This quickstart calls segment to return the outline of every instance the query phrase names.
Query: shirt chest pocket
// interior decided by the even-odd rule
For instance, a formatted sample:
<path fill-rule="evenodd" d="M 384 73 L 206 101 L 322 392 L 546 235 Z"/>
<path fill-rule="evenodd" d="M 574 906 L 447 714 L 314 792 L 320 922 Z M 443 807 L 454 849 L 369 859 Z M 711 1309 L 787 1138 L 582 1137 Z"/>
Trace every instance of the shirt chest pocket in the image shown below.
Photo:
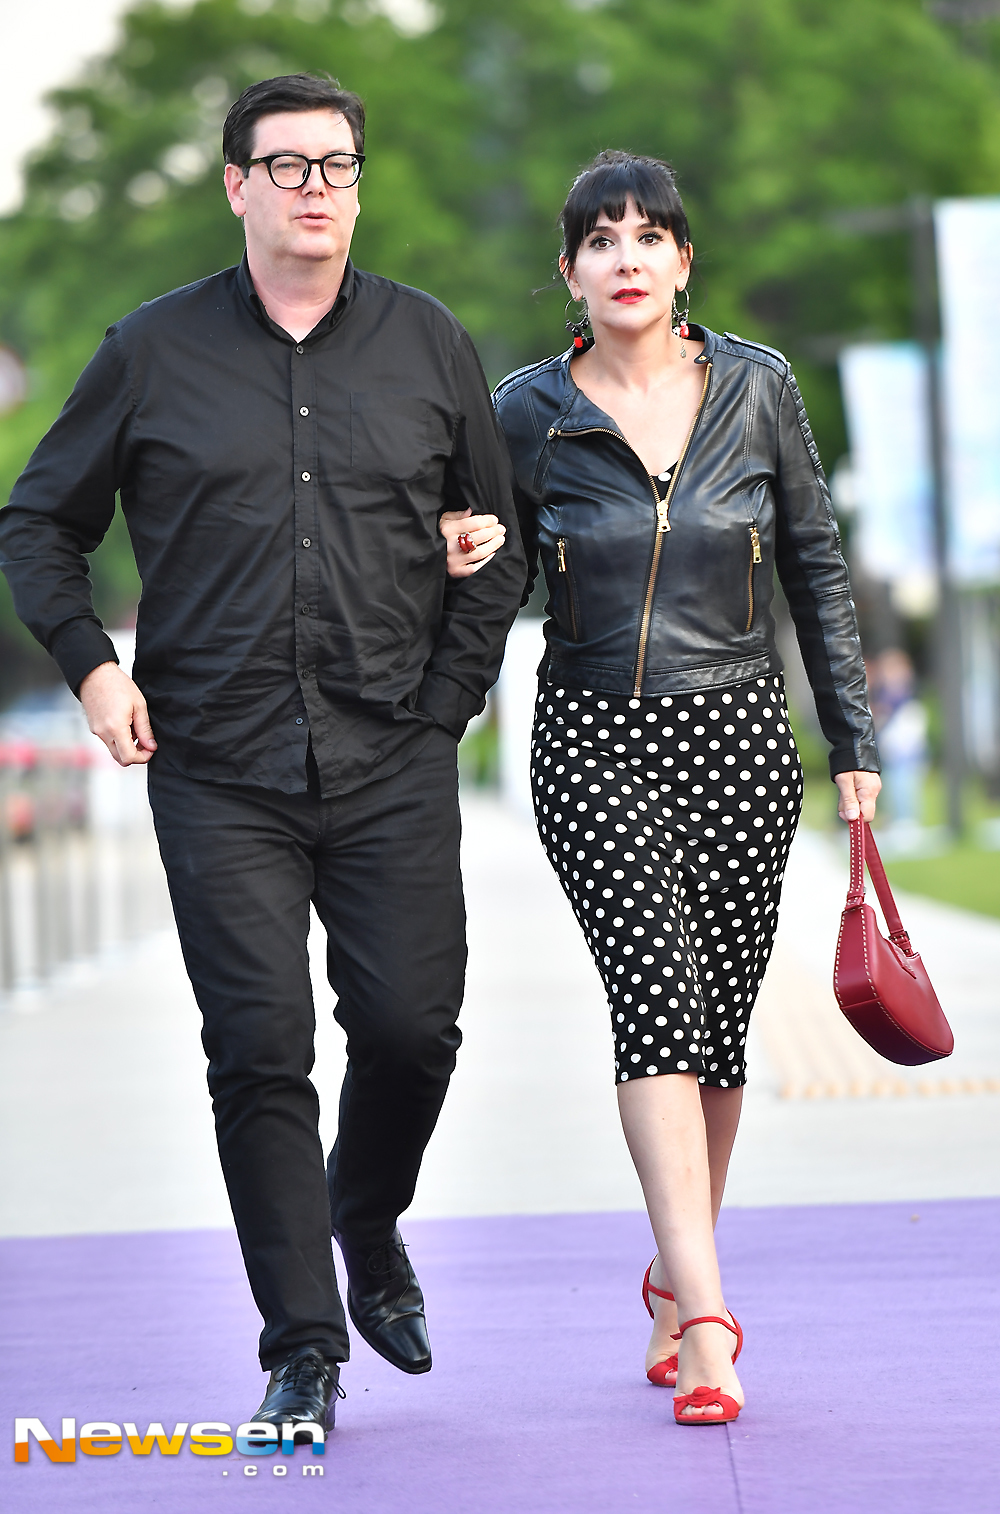
<path fill-rule="evenodd" d="M 351 466 L 354 471 L 383 479 L 406 480 L 425 474 L 446 458 L 450 451 L 449 437 L 443 418 L 435 407 L 418 397 L 398 395 L 386 391 L 371 392 L 351 391 Z"/>

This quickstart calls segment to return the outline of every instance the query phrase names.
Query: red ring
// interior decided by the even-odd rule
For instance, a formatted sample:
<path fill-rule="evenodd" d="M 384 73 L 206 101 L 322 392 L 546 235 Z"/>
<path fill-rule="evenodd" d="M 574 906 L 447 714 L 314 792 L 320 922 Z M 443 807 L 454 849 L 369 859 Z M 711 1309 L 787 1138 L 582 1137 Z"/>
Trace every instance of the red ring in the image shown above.
<path fill-rule="evenodd" d="M 472 552 L 476 549 L 476 544 L 473 540 L 470 533 L 464 532 L 457 537 L 458 545 L 462 552 L 468 554 Z"/>

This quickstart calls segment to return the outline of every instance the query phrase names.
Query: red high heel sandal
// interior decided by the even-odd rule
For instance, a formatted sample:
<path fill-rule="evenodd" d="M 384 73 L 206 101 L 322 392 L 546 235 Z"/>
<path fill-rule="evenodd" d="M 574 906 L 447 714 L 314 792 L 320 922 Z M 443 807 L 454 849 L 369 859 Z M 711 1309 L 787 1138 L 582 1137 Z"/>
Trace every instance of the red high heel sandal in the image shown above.
<path fill-rule="evenodd" d="M 655 1363 L 646 1373 L 648 1379 L 654 1386 L 675 1387 L 678 1367 L 678 1354 L 674 1353 L 664 1361 Z M 661 1298 L 675 1303 L 674 1294 L 656 1288 L 650 1281 L 651 1270 L 656 1258 L 655 1256 L 646 1271 L 642 1286 L 642 1298 L 650 1317 L 655 1320 L 654 1312 L 650 1302 L 649 1293 Z"/>
<path fill-rule="evenodd" d="M 721 1392 L 719 1388 L 698 1385 L 691 1393 L 674 1396 L 675 1423 L 687 1425 L 722 1424 L 734 1421 L 739 1417 L 741 1407 L 732 1396 Z M 702 1323 L 719 1323 L 737 1336 L 737 1346 L 732 1358 L 734 1363 L 742 1350 L 743 1336 L 740 1326 L 733 1317 L 732 1323 L 719 1317 L 708 1316 L 691 1319 L 681 1325 L 678 1335 L 671 1338 L 680 1339 L 689 1327 Z M 683 1413 L 684 1409 L 689 1406 L 701 1409 L 717 1404 L 723 1411 L 721 1415 L 708 1417 L 704 1415 L 690 1416 Z"/>

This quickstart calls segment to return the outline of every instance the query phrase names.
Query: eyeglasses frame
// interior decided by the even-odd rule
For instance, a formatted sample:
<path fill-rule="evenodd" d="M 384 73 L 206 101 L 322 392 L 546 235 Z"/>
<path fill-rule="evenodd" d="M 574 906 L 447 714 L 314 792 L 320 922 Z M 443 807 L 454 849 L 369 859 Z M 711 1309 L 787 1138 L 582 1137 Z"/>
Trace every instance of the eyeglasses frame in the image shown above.
<path fill-rule="evenodd" d="M 263 164 L 267 169 L 270 181 L 277 188 L 292 191 L 303 188 L 310 181 L 312 166 L 319 166 L 324 185 L 332 189 L 343 189 L 353 187 L 359 182 L 366 155 L 362 153 L 331 152 L 318 159 L 309 159 L 303 154 L 291 152 L 280 152 L 248 160 L 243 166 L 245 171 L 257 164 Z M 276 159 L 293 156 L 304 160 L 307 165 L 306 175 L 298 186 L 285 186 L 277 184 L 273 176 L 272 165 Z M 357 175 L 350 185 L 332 185 L 327 178 L 322 164 L 331 157 L 348 157 L 353 159 L 357 167 Z"/>

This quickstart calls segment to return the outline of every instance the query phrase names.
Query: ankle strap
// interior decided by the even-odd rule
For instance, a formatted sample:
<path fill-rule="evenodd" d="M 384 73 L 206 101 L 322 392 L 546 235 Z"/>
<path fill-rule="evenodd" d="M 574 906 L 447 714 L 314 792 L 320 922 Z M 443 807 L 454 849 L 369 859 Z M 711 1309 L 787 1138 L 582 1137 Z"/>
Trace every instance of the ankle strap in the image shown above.
<path fill-rule="evenodd" d="M 647 1291 L 664 1300 L 675 1301 L 674 1296 L 671 1292 L 660 1290 L 649 1282 L 646 1283 Z"/>
<path fill-rule="evenodd" d="M 673 1339 L 679 1339 L 686 1330 L 692 1326 L 702 1323 L 717 1323 L 722 1325 L 735 1335 L 739 1335 L 736 1329 L 729 1321 L 716 1316 L 705 1316 L 691 1319 L 680 1325 L 678 1333 Z"/>

